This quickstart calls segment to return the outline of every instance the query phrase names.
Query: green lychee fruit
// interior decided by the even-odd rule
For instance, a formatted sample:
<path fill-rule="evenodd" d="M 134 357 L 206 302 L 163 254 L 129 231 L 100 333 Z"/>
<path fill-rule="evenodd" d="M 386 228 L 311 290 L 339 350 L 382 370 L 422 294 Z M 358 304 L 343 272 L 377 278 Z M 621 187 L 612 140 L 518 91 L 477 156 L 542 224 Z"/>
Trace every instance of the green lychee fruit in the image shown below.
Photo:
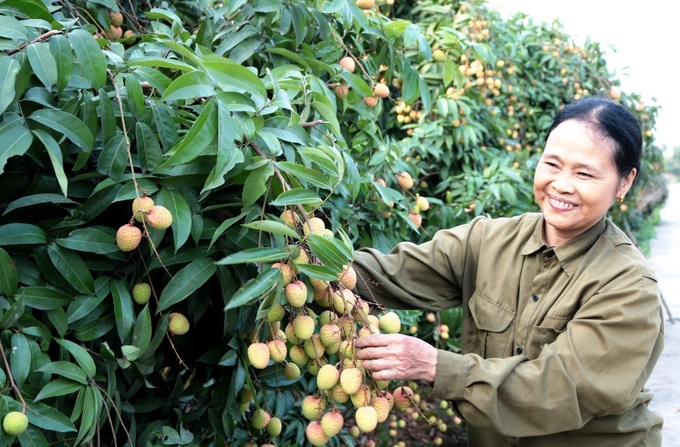
<path fill-rule="evenodd" d="M 314 333 L 310 338 L 304 341 L 303 346 L 306 354 L 311 358 L 319 358 L 323 356 L 325 352 L 325 347 L 320 339 L 320 334 Z"/>
<path fill-rule="evenodd" d="M 299 223 L 300 219 L 296 212 L 292 210 L 285 210 L 280 216 L 281 220 L 289 227 L 293 229 L 295 229 L 296 225 Z"/>
<path fill-rule="evenodd" d="M 378 422 L 378 418 L 377 413 L 375 408 L 371 406 L 364 406 L 356 410 L 355 417 L 358 426 L 361 431 L 365 433 L 372 432 L 376 427 Z"/>
<path fill-rule="evenodd" d="M 268 433 L 273 437 L 279 436 L 282 430 L 282 420 L 277 417 L 272 417 L 266 427 Z"/>
<path fill-rule="evenodd" d="M 276 323 L 281 321 L 285 316 L 285 309 L 279 302 L 275 302 L 270 309 L 267 315 L 267 320 L 271 323 Z"/>
<path fill-rule="evenodd" d="M 155 205 L 149 211 L 146 217 L 146 221 L 148 225 L 155 229 L 162 230 L 166 229 L 171 226 L 173 219 L 172 215 L 168 209 L 164 207 L 159 205 Z"/>
<path fill-rule="evenodd" d="M 320 421 L 320 424 L 323 432 L 326 436 L 330 438 L 335 436 L 340 432 L 342 428 L 344 423 L 344 419 L 341 413 L 337 410 L 333 410 L 323 415 Z"/>
<path fill-rule="evenodd" d="M 303 342 L 299 339 L 295 333 L 294 326 L 293 328 L 292 322 L 289 322 L 286 326 L 284 330 L 288 342 L 294 345 L 298 345 L 299 344 Z"/>
<path fill-rule="evenodd" d="M 360 388 L 362 384 L 363 377 L 361 370 L 355 367 L 351 367 L 349 368 L 344 368 L 340 375 L 340 382 L 342 387 L 345 392 L 349 395 L 355 394 Z"/>
<path fill-rule="evenodd" d="M 151 288 L 148 283 L 140 282 L 141 283 L 136 283 L 133 287 L 131 292 L 133 300 L 138 304 L 142 305 L 146 304 L 149 300 L 151 296 Z"/>
<path fill-rule="evenodd" d="M 357 408 L 369 405 L 371 398 L 371 392 L 367 385 L 362 384 L 357 392 L 350 396 L 353 405 Z"/>
<path fill-rule="evenodd" d="M 312 395 L 309 395 L 304 398 L 302 402 L 301 409 L 302 413 L 307 419 L 311 421 L 315 421 L 319 419 L 322 415 L 326 407 L 326 403 L 324 399 L 320 397 Z"/>
<path fill-rule="evenodd" d="M 308 315 L 298 315 L 293 319 L 292 323 L 294 332 L 298 339 L 302 341 L 309 339 L 313 335 L 315 327 L 315 323 L 313 318 Z"/>
<path fill-rule="evenodd" d="M 138 247 L 141 241 L 142 237 L 142 233 L 140 229 L 135 226 L 131 224 L 127 224 L 122 226 L 117 230 L 116 237 L 116 243 L 121 250 L 125 252 L 131 251 Z"/>
<path fill-rule="evenodd" d="M 286 263 L 278 262 L 273 264 L 272 263 L 272 268 L 278 268 L 281 270 L 281 274 L 283 279 L 283 285 L 286 286 L 291 282 L 294 274 L 293 268 Z"/>
<path fill-rule="evenodd" d="M 298 280 L 290 283 L 285 287 L 284 292 L 286 300 L 291 306 L 296 308 L 300 308 L 306 304 L 307 296 L 307 289 L 306 284 L 302 281 Z"/>
<path fill-rule="evenodd" d="M 320 327 L 319 333 L 321 342 L 327 347 L 332 346 L 341 342 L 341 330 L 339 326 L 333 323 L 327 323 Z"/>
<path fill-rule="evenodd" d="M 266 343 L 258 342 L 254 342 L 248 346 L 247 354 L 250 362 L 252 366 L 258 369 L 264 369 L 268 365 L 270 358 L 270 353 L 269 348 Z"/>
<path fill-rule="evenodd" d="M 285 342 L 281 340 L 276 339 L 268 342 L 267 344 L 270 354 L 270 358 L 275 362 L 280 363 L 284 361 L 287 355 L 287 347 Z"/>
<path fill-rule="evenodd" d="M 418 206 L 419 210 L 422 211 L 427 211 L 430 207 L 429 201 L 425 197 L 419 196 L 416 199 L 416 206 Z"/>
<path fill-rule="evenodd" d="M 327 443 L 329 439 L 323 432 L 321 425 L 318 421 L 314 420 L 308 424 L 305 431 L 308 441 L 314 446 L 323 446 Z"/>
<path fill-rule="evenodd" d="M 446 55 L 442 50 L 438 49 L 434 51 L 432 55 L 432 59 L 436 62 L 444 62 L 446 59 Z"/>
<path fill-rule="evenodd" d="M 10 435 L 16 436 L 21 434 L 27 429 L 28 425 L 28 418 L 23 412 L 13 411 L 6 414 L 3 420 L 3 428 L 6 433 Z"/>
<path fill-rule="evenodd" d="M 187 318 L 183 314 L 176 312 L 174 312 L 169 315 L 168 331 L 175 335 L 182 335 L 187 333 L 190 328 L 190 324 Z"/>
<path fill-rule="evenodd" d="M 290 380 L 294 380 L 299 378 L 301 374 L 300 368 L 297 364 L 293 363 L 286 363 L 283 369 L 282 373 L 285 378 Z"/>
<path fill-rule="evenodd" d="M 324 233 L 325 228 L 325 224 L 323 220 L 317 217 L 313 217 L 307 220 L 309 221 L 304 222 L 303 227 L 303 231 L 304 235 L 308 235 L 312 234 L 321 235 Z"/>
<path fill-rule="evenodd" d="M 259 430 L 266 427 L 269 423 L 271 419 L 271 415 L 263 409 L 257 409 L 254 413 L 251 422 L 254 428 Z"/>
<path fill-rule="evenodd" d="M 307 363 L 309 361 L 309 357 L 306 353 L 302 345 L 295 345 L 290 348 L 289 354 L 291 361 L 295 364 L 300 367 L 304 367 Z"/>
<path fill-rule="evenodd" d="M 141 222 L 145 220 L 146 214 L 154 207 L 154 202 L 152 198 L 147 196 L 142 196 L 144 197 L 135 198 L 132 203 L 132 209 L 133 215 L 136 221 Z"/>
<path fill-rule="evenodd" d="M 379 317 L 379 325 L 381 330 L 385 333 L 390 334 L 395 333 L 399 333 L 401 329 L 401 323 L 399 315 L 394 312 L 388 312 Z"/>
<path fill-rule="evenodd" d="M 319 389 L 324 390 L 329 390 L 333 388 L 338 382 L 340 377 L 340 373 L 334 365 L 330 364 L 326 364 L 320 368 L 317 374 L 317 385 Z"/>
<path fill-rule="evenodd" d="M 346 393 L 345 392 L 342 388 L 342 385 L 338 382 L 331 390 L 331 396 L 335 401 L 339 403 L 343 403 L 347 402 L 350 398 L 350 395 Z"/>

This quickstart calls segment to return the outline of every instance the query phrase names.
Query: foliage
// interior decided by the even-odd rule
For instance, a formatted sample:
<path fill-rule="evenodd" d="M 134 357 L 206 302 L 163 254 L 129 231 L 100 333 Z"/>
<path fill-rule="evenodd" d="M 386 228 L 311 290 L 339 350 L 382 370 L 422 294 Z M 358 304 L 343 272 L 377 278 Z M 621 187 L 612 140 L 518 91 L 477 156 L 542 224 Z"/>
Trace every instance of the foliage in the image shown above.
<path fill-rule="evenodd" d="M 310 285 L 308 302 L 313 303 L 313 278 L 338 286 L 338 275 L 360 245 L 389 250 L 398 240 L 426 240 L 436 229 L 464 222 L 476 214 L 509 215 L 533 209 L 530 179 L 545 129 L 556 107 L 578 95 L 610 92 L 612 82 L 596 43 L 577 49 L 557 26 L 535 25 L 523 16 L 504 22 L 481 4 L 447 4 L 431 0 L 414 5 L 383 5 L 364 11 L 351 0 L 324 2 L 245 0 L 158 3 L 132 0 L 123 7 L 111 1 L 0 0 L 0 135 L 5 143 L 0 153 L 0 328 L 0 349 L 7 357 L 1 372 L 0 415 L 25 409 L 31 425 L 17 440 L 23 445 L 127 442 L 131 445 L 240 445 L 271 440 L 272 436 L 250 424 L 254 410 L 262 407 L 285 421 L 276 445 L 302 445 L 307 421 L 301 414 L 300 398 L 318 391 L 311 363 L 299 379 L 286 379 L 278 362 L 260 371 L 251 366 L 246 351 L 251 340 L 269 340 L 279 327 L 264 318 L 276 302 L 284 303 L 282 274 L 271 265 L 279 260 L 296 268 L 296 276 Z M 452 309 L 432 318 L 418 311 L 401 313 L 403 328 L 449 350 L 460 348 L 460 314 Z M 131 201 L 147 195 L 171 212 L 171 228 L 161 231 L 133 217 Z M 117 244 L 116 230 L 130 222 L 145 235 L 138 248 L 124 253 Z M 621 102 L 642 114 L 645 129 L 651 129 L 657 109 L 640 104 L 638 96 L 621 93 Z M 171 313 L 187 315 L 191 329 L 182 336 L 167 331 Z M 152 285 L 152 300 L 139 305 L 130 292 L 139 281 Z M 332 234 L 309 235 L 302 226 L 319 216 Z M 402 171 L 417 179 L 414 188 L 402 189 L 396 181 Z M 288 227 L 282 212 L 295 211 L 302 221 Z M 358 69 L 352 73 L 337 63 L 343 57 L 351 57 Z M 389 86 L 390 97 L 373 99 L 377 84 Z M 646 163 L 659 163 L 649 134 Z M 288 317 L 321 311 L 311 306 L 302 310 L 289 309 Z M 310 265 L 292 262 L 303 251 L 311 257 Z M 345 431 L 330 444 L 353 444 Z M 417 196 L 427 197 L 432 207 L 414 206 Z M 412 217 L 418 212 L 425 218 L 420 230 Z M 0 444 L 10 445 L 16 439 L 3 433 Z M 451 338 L 442 337 L 442 323 L 450 327 Z"/>

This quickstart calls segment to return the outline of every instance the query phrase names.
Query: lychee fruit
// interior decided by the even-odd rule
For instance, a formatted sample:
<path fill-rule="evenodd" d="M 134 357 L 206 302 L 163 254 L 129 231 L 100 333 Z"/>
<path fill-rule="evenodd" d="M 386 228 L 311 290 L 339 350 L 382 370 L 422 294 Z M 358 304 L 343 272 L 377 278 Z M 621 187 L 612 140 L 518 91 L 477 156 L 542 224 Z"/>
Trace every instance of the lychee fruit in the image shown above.
<path fill-rule="evenodd" d="M 280 268 L 283 281 L 283 286 L 287 286 L 292 280 L 294 272 L 291 266 L 285 263 L 279 262 L 272 264 L 272 268 Z"/>
<path fill-rule="evenodd" d="M 26 430 L 28 426 L 28 417 L 24 413 L 17 411 L 11 411 L 4 416 L 2 425 L 5 432 L 10 435 L 15 436 L 22 434 Z"/>
<path fill-rule="evenodd" d="M 405 171 L 397 175 L 397 182 L 402 189 L 407 190 L 412 188 L 414 184 L 414 181 L 410 173 L 409 173 Z"/>
<path fill-rule="evenodd" d="M 415 201 L 420 211 L 426 211 L 429 209 L 430 205 L 428 199 L 422 196 L 418 196 Z"/>
<path fill-rule="evenodd" d="M 306 353 L 302 345 L 296 345 L 291 347 L 289 352 L 289 356 L 292 362 L 298 366 L 301 367 L 305 366 L 309 360 L 309 356 Z"/>
<path fill-rule="evenodd" d="M 116 237 L 116 243 L 121 250 L 125 252 L 131 251 L 138 247 L 140 243 L 142 238 L 142 234 L 141 230 L 137 227 L 131 224 L 127 224 L 122 226 L 117 230 Z"/>
<path fill-rule="evenodd" d="M 301 373 L 300 369 L 298 365 L 294 363 L 286 363 L 283 369 L 282 373 L 285 378 L 290 380 L 294 380 L 299 378 L 301 374 Z"/>
<path fill-rule="evenodd" d="M 407 386 L 400 386 L 394 390 L 392 394 L 394 401 L 394 405 L 398 408 L 403 410 L 404 409 L 411 405 L 411 401 L 414 394 L 411 388 Z"/>
<path fill-rule="evenodd" d="M 285 309 L 279 302 L 275 302 L 270 309 L 267 315 L 267 319 L 271 324 L 276 323 L 281 321 L 285 316 Z"/>
<path fill-rule="evenodd" d="M 301 342 L 295 333 L 294 328 L 291 321 L 286 326 L 284 330 L 284 333 L 288 342 L 289 342 L 293 345 L 297 345 L 301 343 Z"/>
<path fill-rule="evenodd" d="M 321 342 L 327 347 L 337 344 L 341 342 L 341 331 L 339 326 L 333 323 L 328 323 L 321 326 L 319 333 Z"/>
<path fill-rule="evenodd" d="M 322 235 L 325 229 L 325 224 L 323 220 L 317 217 L 313 217 L 307 220 L 309 221 L 304 222 L 303 227 L 303 231 L 304 235 L 316 234 L 317 235 Z"/>
<path fill-rule="evenodd" d="M 346 85 L 337 85 L 334 90 L 335 94 L 338 99 L 342 99 L 347 96 L 349 91 L 349 87 Z"/>
<path fill-rule="evenodd" d="M 314 446 L 323 446 L 327 443 L 329 439 L 324 433 L 322 429 L 321 425 L 318 421 L 314 420 L 307 425 L 305 432 L 307 438 L 310 443 Z"/>
<path fill-rule="evenodd" d="M 336 435 L 340 432 L 342 428 L 344 423 L 344 419 L 342 415 L 339 411 L 334 410 L 324 414 L 321 419 L 320 424 L 323 432 L 326 436 L 330 438 Z"/>
<path fill-rule="evenodd" d="M 374 86 L 373 92 L 374 96 L 380 98 L 384 98 L 388 97 L 390 93 L 389 88 L 384 84 L 379 83 Z"/>
<path fill-rule="evenodd" d="M 134 218 L 139 222 L 145 221 L 145 215 L 151 210 L 154 205 L 154 202 L 152 198 L 147 196 L 142 196 L 144 197 L 135 198 L 132 203 L 132 210 Z"/>
<path fill-rule="evenodd" d="M 302 341 L 309 339 L 313 335 L 315 327 L 315 323 L 313 318 L 308 315 L 298 315 L 293 319 L 292 324 L 294 332 L 298 339 Z"/>
<path fill-rule="evenodd" d="M 190 324 L 187 318 L 182 314 L 178 312 L 169 313 L 168 331 L 175 335 L 182 335 L 187 333 L 190 328 Z"/>
<path fill-rule="evenodd" d="M 350 395 L 345 392 L 342 388 L 342 385 L 338 382 L 331 390 L 331 396 L 335 401 L 339 403 L 343 403 L 347 402 L 350 398 Z"/>
<path fill-rule="evenodd" d="M 422 215 L 413 213 L 408 214 L 408 219 L 412 221 L 416 228 L 420 228 L 422 224 Z"/>
<path fill-rule="evenodd" d="M 270 352 L 269 348 L 266 343 L 258 342 L 254 342 L 248 346 L 247 355 L 248 353 L 248 358 L 252 366 L 258 369 L 264 369 L 268 365 L 270 358 Z"/>
<path fill-rule="evenodd" d="M 355 270 L 352 266 L 344 265 L 343 270 L 339 275 L 339 279 L 341 284 L 347 289 L 351 290 L 355 288 L 357 280 L 357 275 Z"/>
<path fill-rule="evenodd" d="M 320 368 L 317 374 L 317 385 L 319 389 L 324 390 L 329 390 L 333 388 L 338 382 L 340 377 L 340 373 L 334 365 L 330 364 L 326 364 Z"/>
<path fill-rule="evenodd" d="M 382 396 L 374 396 L 371 400 L 370 405 L 374 407 L 376 411 L 378 418 L 378 423 L 384 422 L 388 417 L 389 413 L 391 409 L 391 405 L 387 398 Z"/>
<path fill-rule="evenodd" d="M 173 219 L 172 215 L 168 209 L 162 206 L 158 205 L 154 205 L 149 211 L 146 217 L 146 223 L 150 226 L 155 229 L 162 230 L 166 229 L 171 226 Z"/>
<path fill-rule="evenodd" d="M 440 49 L 438 49 L 434 51 L 432 55 L 432 59 L 436 62 L 444 62 L 446 59 L 446 54 Z"/>
<path fill-rule="evenodd" d="M 344 68 L 350 72 L 354 72 L 355 68 L 356 68 L 356 64 L 353 58 L 346 56 L 339 60 L 339 65 Z"/>
<path fill-rule="evenodd" d="M 293 229 L 295 229 L 297 224 L 299 223 L 300 219 L 296 212 L 292 210 L 285 210 L 280 216 L 281 220 L 289 227 Z"/>
<path fill-rule="evenodd" d="M 271 415 L 263 409 L 257 409 L 254 413 L 251 422 L 254 428 L 259 430 L 266 427 L 269 423 L 271 419 Z"/>
<path fill-rule="evenodd" d="M 266 429 L 269 434 L 273 437 L 279 436 L 282 430 L 282 420 L 277 417 L 271 417 L 270 422 L 266 425 Z"/>
<path fill-rule="evenodd" d="M 355 417 L 357 425 L 362 432 L 367 433 L 373 431 L 376 427 L 378 422 L 378 418 L 377 413 L 375 408 L 371 406 L 364 406 L 356 410 Z"/>
<path fill-rule="evenodd" d="M 311 421 L 315 421 L 319 419 L 322 415 L 326 407 L 326 403 L 324 399 L 320 397 L 312 395 L 309 395 L 304 398 L 302 402 L 301 409 L 302 413 L 307 419 Z"/>
<path fill-rule="evenodd" d="M 110 22 L 111 26 L 119 27 L 122 25 L 124 18 L 122 14 L 123 13 L 111 11 L 109 12 Z"/>
<path fill-rule="evenodd" d="M 131 292 L 133 300 L 138 304 L 142 305 L 146 304 L 149 300 L 151 296 L 151 288 L 149 284 L 144 282 L 139 282 L 134 285 Z"/>
<path fill-rule="evenodd" d="M 353 405 L 357 408 L 365 406 L 369 404 L 371 399 L 371 392 L 367 385 L 362 384 L 357 392 L 350 396 Z"/>
<path fill-rule="evenodd" d="M 363 376 L 361 370 L 355 367 L 343 369 L 340 375 L 340 382 L 343 390 L 349 395 L 355 394 L 361 387 L 362 383 Z"/>
<path fill-rule="evenodd" d="M 365 10 L 369 10 L 374 8 L 375 6 L 375 1 L 373 0 L 356 0 L 356 4 L 360 9 Z"/>
<path fill-rule="evenodd" d="M 399 333 L 401 329 L 401 323 L 399 315 L 394 312 L 388 312 L 379 317 L 379 327 L 383 332 L 388 334 Z"/>
<path fill-rule="evenodd" d="M 292 307 L 299 308 L 305 305 L 307 298 L 307 289 L 306 284 L 302 281 L 298 280 L 290 283 L 285 287 L 284 292 L 286 300 Z"/>
<path fill-rule="evenodd" d="M 376 106 L 379 100 L 380 99 L 374 96 L 368 96 L 370 97 L 365 97 L 363 98 L 363 102 L 370 108 L 372 108 Z"/>
<path fill-rule="evenodd" d="M 281 340 L 276 339 L 268 342 L 267 344 L 269 351 L 271 359 L 275 362 L 280 363 L 284 361 L 287 355 L 287 347 L 285 342 Z"/>
<path fill-rule="evenodd" d="M 304 341 L 303 345 L 305 352 L 309 357 L 314 359 L 319 358 L 323 356 L 325 352 L 325 347 L 321 341 L 318 333 L 314 333 L 311 337 Z"/>

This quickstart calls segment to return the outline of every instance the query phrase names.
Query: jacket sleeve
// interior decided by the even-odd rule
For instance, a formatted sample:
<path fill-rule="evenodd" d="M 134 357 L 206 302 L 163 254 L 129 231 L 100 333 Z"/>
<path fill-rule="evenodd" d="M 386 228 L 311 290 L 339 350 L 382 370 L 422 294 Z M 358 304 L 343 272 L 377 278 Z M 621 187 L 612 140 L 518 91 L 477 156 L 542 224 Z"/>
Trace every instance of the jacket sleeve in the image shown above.
<path fill-rule="evenodd" d="M 663 347 L 663 336 L 656 281 L 652 276 L 630 271 L 604 287 L 584 303 L 562 333 L 551 343 L 545 345 L 536 360 L 520 355 L 504 358 L 485 359 L 473 354 L 462 355 L 444 351 L 439 352 L 437 370 L 433 392 L 435 396 L 455 401 L 458 409 L 466 421 L 477 428 L 488 428 L 506 436 L 521 437 L 543 435 L 579 429 L 594 417 L 620 414 L 631 408 L 640 394 Z M 630 270 L 639 270 L 634 265 Z"/>

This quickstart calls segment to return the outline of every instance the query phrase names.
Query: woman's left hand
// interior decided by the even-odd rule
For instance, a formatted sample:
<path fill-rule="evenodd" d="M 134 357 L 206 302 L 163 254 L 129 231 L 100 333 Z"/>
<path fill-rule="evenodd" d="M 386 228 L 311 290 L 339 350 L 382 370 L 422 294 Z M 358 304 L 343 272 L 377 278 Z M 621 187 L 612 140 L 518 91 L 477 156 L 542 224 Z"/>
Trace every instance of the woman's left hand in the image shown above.
<path fill-rule="evenodd" d="M 437 349 L 428 343 L 415 337 L 399 334 L 375 334 L 355 339 L 354 346 L 358 349 L 357 358 L 363 360 L 363 367 L 371 372 L 374 380 L 424 380 L 433 384 L 435 378 L 437 361 Z"/>

